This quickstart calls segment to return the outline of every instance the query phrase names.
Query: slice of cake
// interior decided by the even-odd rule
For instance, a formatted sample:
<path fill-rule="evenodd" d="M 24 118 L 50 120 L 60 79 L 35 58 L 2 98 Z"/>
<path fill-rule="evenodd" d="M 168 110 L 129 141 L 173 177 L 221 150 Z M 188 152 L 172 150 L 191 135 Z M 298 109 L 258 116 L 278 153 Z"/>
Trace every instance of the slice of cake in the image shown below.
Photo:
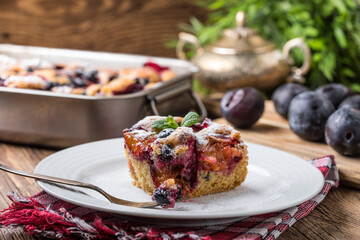
<path fill-rule="evenodd" d="M 228 125 L 215 123 L 206 118 L 202 123 L 193 124 L 198 114 L 192 113 L 183 118 L 177 117 L 170 117 L 150 116 L 143 119 L 130 128 L 124 130 L 125 146 L 131 176 L 134 180 L 134 184 L 155 197 L 160 191 L 166 195 L 163 199 L 167 199 L 170 195 L 166 190 L 168 185 L 176 186 L 181 189 L 181 194 L 177 194 L 177 197 L 192 198 L 210 194 L 232 190 L 243 182 L 247 174 L 247 148 L 240 137 L 240 133 Z M 162 205 L 167 205 L 165 201 Z"/>

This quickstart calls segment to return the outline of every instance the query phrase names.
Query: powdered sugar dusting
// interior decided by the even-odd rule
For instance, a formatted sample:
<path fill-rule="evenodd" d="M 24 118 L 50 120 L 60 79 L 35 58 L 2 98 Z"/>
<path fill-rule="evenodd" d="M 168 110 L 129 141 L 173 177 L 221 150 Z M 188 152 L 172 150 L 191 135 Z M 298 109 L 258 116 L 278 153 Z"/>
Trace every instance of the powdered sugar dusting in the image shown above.
<path fill-rule="evenodd" d="M 136 138 L 140 139 L 144 139 L 150 136 L 156 134 L 153 132 L 151 132 L 140 129 L 136 129 L 132 131 L 131 130 L 132 135 Z"/>
<path fill-rule="evenodd" d="M 4 85 L 6 86 L 12 83 L 22 82 L 23 83 L 27 83 L 40 84 L 44 86 L 45 86 L 46 82 L 45 80 L 40 77 L 35 75 L 23 76 L 16 75 L 12 75 L 5 80 Z"/>
<path fill-rule="evenodd" d="M 236 135 L 235 133 L 238 133 L 234 128 L 228 125 L 224 124 L 220 124 L 212 122 L 207 128 L 205 128 L 197 133 L 196 132 L 197 142 L 200 147 L 201 147 L 205 146 L 208 142 L 208 138 L 209 136 L 218 137 L 224 137 L 229 138 Z M 237 139 L 240 140 L 240 138 Z"/>
<path fill-rule="evenodd" d="M 148 116 L 146 117 L 135 124 L 132 128 L 133 129 L 138 129 L 140 128 L 149 131 L 153 131 L 153 127 L 152 129 L 151 125 L 154 121 L 162 119 L 166 119 L 166 117 L 158 116 Z"/>

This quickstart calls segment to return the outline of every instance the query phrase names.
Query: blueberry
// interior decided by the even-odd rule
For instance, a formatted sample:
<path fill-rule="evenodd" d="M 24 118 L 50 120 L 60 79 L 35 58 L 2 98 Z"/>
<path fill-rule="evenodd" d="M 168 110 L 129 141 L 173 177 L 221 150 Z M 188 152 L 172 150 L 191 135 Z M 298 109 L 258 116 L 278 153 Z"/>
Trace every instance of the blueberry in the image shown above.
<path fill-rule="evenodd" d="M 332 114 L 327 121 L 325 131 L 325 137 L 327 144 L 331 146 L 335 150 L 341 154 L 349 156 L 360 156 L 360 110 L 352 108 L 341 108 Z"/>
<path fill-rule="evenodd" d="M 55 64 L 54 67 L 54 69 L 59 70 L 63 69 L 65 66 L 60 64 Z"/>
<path fill-rule="evenodd" d="M 182 186 L 181 188 L 178 184 L 178 190 L 176 199 L 181 199 L 182 197 Z"/>
<path fill-rule="evenodd" d="M 46 83 L 45 90 L 50 90 L 54 87 L 60 86 L 60 83 L 56 82 L 52 82 L 50 81 Z"/>
<path fill-rule="evenodd" d="M 343 100 L 347 97 L 353 94 L 353 92 L 347 87 L 342 84 L 338 84 L 332 83 L 334 84 L 327 84 L 320 87 L 316 89 L 316 92 L 322 94 L 328 98 L 333 104 L 335 108 L 340 104 L 342 100 Z"/>
<path fill-rule="evenodd" d="M 146 85 L 150 82 L 148 78 L 144 78 L 146 79 L 143 79 L 143 85 Z"/>
<path fill-rule="evenodd" d="M 76 68 L 75 71 L 75 77 L 82 77 L 84 74 L 84 69 L 82 68 Z"/>
<path fill-rule="evenodd" d="M 170 145 L 164 144 L 161 150 L 160 159 L 162 162 L 167 163 L 171 161 L 174 157 L 174 153 L 173 149 L 169 146 Z"/>
<path fill-rule="evenodd" d="M 34 72 L 35 68 L 31 66 L 27 67 L 27 72 Z"/>
<path fill-rule="evenodd" d="M 360 95 L 356 95 L 349 97 L 342 101 L 338 108 L 348 108 L 350 107 L 360 110 Z"/>
<path fill-rule="evenodd" d="M 158 134 L 158 138 L 165 138 L 171 134 L 174 130 L 175 129 L 165 129 L 163 130 Z"/>
<path fill-rule="evenodd" d="M 158 203 L 160 205 L 166 205 L 170 204 L 168 198 L 170 195 L 169 191 L 165 189 L 161 188 L 156 188 L 153 193 L 153 197 L 156 203 Z"/>
<path fill-rule="evenodd" d="M 98 79 L 97 77 L 98 71 L 96 70 L 91 70 L 87 72 L 86 71 L 85 78 L 88 80 L 92 82 L 97 83 Z"/>
<path fill-rule="evenodd" d="M 221 101 L 221 112 L 224 118 L 228 121 L 234 125 L 239 128 L 248 128 L 254 124 L 261 116 L 264 110 L 264 98 L 256 89 L 249 87 L 244 87 L 246 88 L 237 89 L 227 92 Z"/>
<path fill-rule="evenodd" d="M 287 118 L 288 114 L 288 110 L 291 100 L 297 95 L 303 92 L 308 90 L 307 88 L 299 84 L 293 83 L 288 83 L 281 86 L 276 89 L 272 96 L 272 100 L 274 103 L 275 108 L 278 114 L 280 114 L 282 117 Z"/>
<path fill-rule="evenodd" d="M 149 83 L 149 79 L 145 78 L 136 78 L 135 80 L 137 84 L 140 84 L 144 86 L 148 84 Z"/>
<path fill-rule="evenodd" d="M 323 140 L 324 136 L 324 131 L 326 122 L 329 116 L 333 113 L 335 109 L 333 105 L 324 95 L 315 93 L 316 92 L 308 91 L 299 94 L 292 100 L 290 104 L 288 116 L 290 128 L 293 132 L 303 139 L 311 141 L 319 141 Z"/>
<path fill-rule="evenodd" d="M 117 78 L 117 75 L 115 73 L 113 76 L 112 74 L 109 78 L 109 81 L 111 81 Z"/>
<path fill-rule="evenodd" d="M 83 79 L 79 77 L 75 77 L 75 78 L 70 77 L 70 80 L 72 84 L 76 87 L 82 87 L 86 86 L 86 83 L 84 79 L 83 81 Z"/>

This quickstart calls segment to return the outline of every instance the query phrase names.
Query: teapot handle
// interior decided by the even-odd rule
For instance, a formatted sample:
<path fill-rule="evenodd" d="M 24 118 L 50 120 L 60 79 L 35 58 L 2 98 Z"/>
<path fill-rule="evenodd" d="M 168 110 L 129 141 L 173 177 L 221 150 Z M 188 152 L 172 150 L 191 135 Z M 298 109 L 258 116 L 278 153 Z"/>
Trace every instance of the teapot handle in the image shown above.
<path fill-rule="evenodd" d="M 180 59 L 187 60 L 184 50 L 184 47 L 186 43 L 191 44 L 195 47 L 195 51 L 197 51 L 200 47 L 200 43 L 196 37 L 196 36 L 193 35 L 188 33 L 180 32 L 178 36 L 179 36 L 179 40 L 177 44 L 176 51 L 177 57 Z"/>
<path fill-rule="evenodd" d="M 292 67 L 291 70 L 296 77 L 300 78 L 304 75 L 310 70 L 311 62 L 311 52 L 308 46 L 301 37 L 289 40 L 284 46 L 283 49 L 283 58 L 290 63 L 290 59 L 289 54 L 291 50 L 292 49 L 296 47 L 300 48 L 302 51 L 304 55 L 304 61 L 301 67 L 300 68 L 296 67 Z"/>

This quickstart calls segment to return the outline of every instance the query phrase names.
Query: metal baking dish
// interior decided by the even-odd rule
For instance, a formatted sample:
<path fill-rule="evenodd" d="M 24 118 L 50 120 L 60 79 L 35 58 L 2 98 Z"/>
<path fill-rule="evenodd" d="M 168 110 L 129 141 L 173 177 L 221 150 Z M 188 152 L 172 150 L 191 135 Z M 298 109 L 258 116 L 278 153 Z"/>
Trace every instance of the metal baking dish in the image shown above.
<path fill-rule="evenodd" d="M 117 137 L 121 137 L 123 129 L 131 126 L 146 115 L 156 114 L 165 115 L 183 115 L 192 110 L 198 111 L 202 118 L 206 117 L 207 113 L 202 103 L 192 89 L 192 76 L 198 69 L 192 64 L 185 61 L 174 59 L 122 54 L 49 48 L 21 46 L 6 44 L 0 44 L 0 53 L 17 58 L 30 58 L 37 57 L 55 63 L 64 64 L 68 63 L 91 64 L 96 67 L 104 67 L 118 69 L 129 67 L 138 67 L 148 60 L 170 67 L 177 74 L 176 78 L 162 84 L 158 87 L 140 92 L 112 97 L 98 97 L 79 95 L 61 94 L 38 90 L 19 89 L 0 87 L 0 140 L 11 142 L 56 147 L 67 147 L 91 141 Z"/>

